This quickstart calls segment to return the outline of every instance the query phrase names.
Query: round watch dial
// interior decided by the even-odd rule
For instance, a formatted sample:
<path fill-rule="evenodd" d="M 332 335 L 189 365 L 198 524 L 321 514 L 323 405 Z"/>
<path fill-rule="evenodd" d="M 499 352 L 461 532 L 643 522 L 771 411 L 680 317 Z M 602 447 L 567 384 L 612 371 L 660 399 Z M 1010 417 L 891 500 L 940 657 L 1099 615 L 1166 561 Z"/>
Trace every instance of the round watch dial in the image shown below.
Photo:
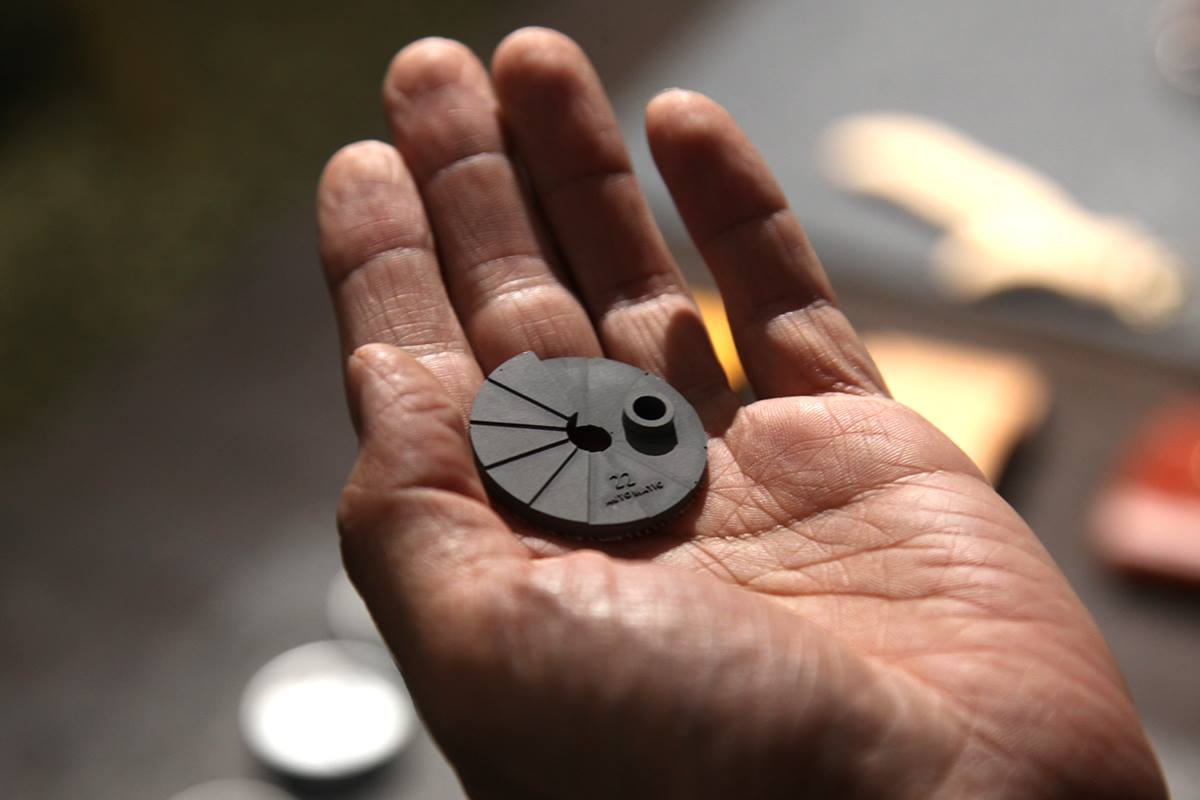
<path fill-rule="evenodd" d="M 541 360 L 531 353 L 522 353 L 494 369 L 476 394 L 470 417 L 470 441 L 490 495 L 536 525 L 570 537 L 588 539 L 612 539 L 628 537 L 657 526 L 681 510 L 690 501 L 705 475 L 707 438 L 698 416 L 684 398 L 662 379 L 625 363 L 601 358 L 560 358 Z"/>

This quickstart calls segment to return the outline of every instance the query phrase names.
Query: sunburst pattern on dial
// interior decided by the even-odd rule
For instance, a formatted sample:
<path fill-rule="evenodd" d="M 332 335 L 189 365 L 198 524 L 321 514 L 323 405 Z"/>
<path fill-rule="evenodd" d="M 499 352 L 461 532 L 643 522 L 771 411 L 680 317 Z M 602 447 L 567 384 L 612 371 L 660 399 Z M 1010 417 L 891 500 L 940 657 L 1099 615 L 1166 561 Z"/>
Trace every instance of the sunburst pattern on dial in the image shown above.
<path fill-rule="evenodd" d="M 661 524 L 688 504 L 702 480 L 706 465 L 706 435 L 696 412 L 678 392 L 658 377 L 627 364 L 603 358 L 561 358 L 541 360 L 531 353 L 522 353 L 494 369 L 476 394 L 470 417 L 470 441 L 490 495 L 540 527 L 574 538 L 609 539 L 628 537 Z"/>

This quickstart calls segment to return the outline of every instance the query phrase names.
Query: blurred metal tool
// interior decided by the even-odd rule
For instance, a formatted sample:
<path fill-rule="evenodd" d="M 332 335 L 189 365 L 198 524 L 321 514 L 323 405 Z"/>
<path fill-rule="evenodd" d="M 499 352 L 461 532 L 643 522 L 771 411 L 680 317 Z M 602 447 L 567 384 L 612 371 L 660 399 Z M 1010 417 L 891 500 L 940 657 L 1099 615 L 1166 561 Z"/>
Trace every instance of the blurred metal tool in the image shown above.
<path fill-rule="evenodd" d="M 383 647 L 362 642 L 322 641 L 297 647 L 273 659 L 254 676 L 243 693 L 239 720 L 247 747 L 266 765 L 286 775 L 307 780 L 334 780 L 352 777 L 383 765 L 408 745 L 417 729 L 416 713 L 398 672 Z"/>
<path fill-rule="evenodd" d="M 257 781 L 237 779 L 225 779 L 212 781 L 192 787 L 172 796 L 171 800 L 295 800 L 293 795 L 271 785 Z"/>
<path fill-rule="evenodd" d="M 1154 328 L 1174 320 L 1184 303 L 1183 264 L 1178 255 L 1131 220 L 1095 215 L 1079 206 L 1064 189 L 1031 168 L 988 149 L 948 126 L 918 115 L 871 113 L 842 119 L 826 133 L 823 159 L 833 181 L 842 188 L 887 200 L 945 231 L 932 256 L 935 279 L 950 296 L 970 301 L 1015 288 L 1042 288 L 1109 309 L 1133 328 Z"/>
<path fill-rule="evenodd" d="M 1156 65 L 1163 78 L 1178 89 L 1192 95 L 1200 96 L 1200 3 L 1195 0 L 1173 0 L 1165 4 L 1156 27 L 1154 50 Z"/>

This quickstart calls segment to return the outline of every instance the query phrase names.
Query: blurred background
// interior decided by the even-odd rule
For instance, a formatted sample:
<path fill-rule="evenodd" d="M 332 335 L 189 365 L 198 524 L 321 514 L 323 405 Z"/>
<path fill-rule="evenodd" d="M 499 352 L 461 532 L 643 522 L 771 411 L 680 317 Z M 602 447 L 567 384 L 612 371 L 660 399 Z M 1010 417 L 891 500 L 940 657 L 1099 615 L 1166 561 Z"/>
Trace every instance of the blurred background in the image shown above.
<path fill-rule="evenodd" d="M 710 284 L 653 170 L 641 133 L 642 105 L 657 90 L 677 84 L 709 93 L 733 111 L 776 169 L 841 294 L 899 397 L 941 425 L 973 455 L 1044 540 L 1103 629 L 1129 681 L 1178 800 L 1200 796 L 1200 386 L 1200 228 L 1200 5 L 1190 0 L 1009 0 L 1003 3 L 864 0 L 545 1 L 219 0 L 201 4 L 9 0 L 0 21 L 0 369 L 0 771 L 10 798 L 167 798 L 213 780 L 241 780 L 194 790 L 187 797 L 458 798 L 457 781 L 406 708 L 403 691 L 349 647 L 263 666 L 286 651 L 323 639 L 373 639 L 339 573 L 332 509 L 354 450 L 342 403 L 335 333 L 316 258 L 310 196 L 325 158 L 346 141 L 384 135 L 377 89 L 389 57 L 409 40 L 433 33 L 462 39 L 486 57 L 507 30 L 525 24 L 553 25 L 580 40 L 609 87 L 653 207 L 682 263 L 701 290 Z M 294 715 L 348 686 L 386 694 L 387 719 L 322 718 L 321 726 L 379 731 L 334 753 L 318 741 L 290 741 L 269 724 L 282 706 Z M 718 347 L 724 342 L 719 304 L 705 299 Z"/>

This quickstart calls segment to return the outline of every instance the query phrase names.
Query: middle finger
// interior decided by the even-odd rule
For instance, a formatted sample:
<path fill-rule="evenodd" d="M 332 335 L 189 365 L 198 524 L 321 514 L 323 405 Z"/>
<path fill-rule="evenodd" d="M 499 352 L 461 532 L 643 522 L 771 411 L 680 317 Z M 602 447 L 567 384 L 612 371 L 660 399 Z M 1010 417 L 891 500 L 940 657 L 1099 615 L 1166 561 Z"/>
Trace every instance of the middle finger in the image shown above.
<path fill-rule="evenodd" d="M 592 313 L 605 350 L 612 356 L 662 375 L 703 411 L 715 412 L 736 404 L 683 278 L 654 221 L 632 169 L 616 118 L 598 77 L 580 48 L 566 36 L 546 29 L 525 29 L 509 36 L 492 59 L 495 82 L 517 149 L 528 167 L 532 181 L 567 262 Z"/>
<path fill-rule="evenodd" d="M 600 347 L 590 320 L 579 302 L 554 273 L 537 234 L 534 215 L 524 197 L 514 165 L 506 154 L 497 103 L 486 72 L 476 57 L 461 43 L 437 38 L 418 41 L 399 52 L 389 68 L 384 88 L 384 101 L 394 140 L 418 183 L 432 227 L 449 293 L 465 332 L 485 374 L 511 356 L 530 349 L 542 357 L 600 355 Z"/>

